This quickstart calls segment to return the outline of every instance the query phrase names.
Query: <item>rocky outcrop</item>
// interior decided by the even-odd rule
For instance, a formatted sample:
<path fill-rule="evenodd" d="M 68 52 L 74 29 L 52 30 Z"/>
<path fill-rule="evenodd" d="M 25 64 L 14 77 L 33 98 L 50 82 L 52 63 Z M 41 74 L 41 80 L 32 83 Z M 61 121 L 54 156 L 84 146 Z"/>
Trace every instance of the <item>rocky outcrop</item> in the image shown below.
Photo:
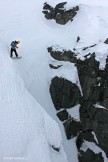
<path fill-rule="evenodd" d="M 105 69 L 100 71 L 99 76 L 101 78 L 100 81 L 101 92 L 100 99 L 101 105 L 102 105 L 106 108 L 108 109 L 108 58 L 107 56 Z"/>
<path fill-rule="evenodd" d="M 84 152 L 81 148 L 84 143 L 84 141 L 90 142 L 94 144 L 98 147 L 105 152 L 105 153 L 108 158 L 108 102 L 108 58 L 106 58 L 106 65 L 104 69 L 100 69 L 99 67 L 100 63 L 95 59 L 95 53 L 90 53 L 86 55 L 84 60 L 77 59 L 77 54 L 76 50 L 71 51 L 69 50 L 57 51 L 52 48 L 54 47 L 49 47 L 48 51 L 52 57 L 56 60 L 63 61 L 68 61 L 76 64 L 77 69 L 82 92 L 82 97 L 80 91 L 77 85 L 67 80 L 67 79 L 56 77 L 52 79 L 50 89 L 51 96 L 56 110 L 60 110 L 62 108 L 66 108 L 57 113 L 57 115 L 59 118 L 63 123 L 66 135 L 68 140 L 74 137 L 78 137 L 76 139 L 76 144 L 79 154 L 79 162 L 104 162 L 103 158 L 102 153 L 98 153 L 96 154 L 93 150 L 89 148 Z M 80 105 L 80 121 L 78 121 L 71 117 L 71 116 L 66 110 L 66 109 L 71 108 L 79 103 Z M 81 50 L 85 50 L 89 48 L 93 48 L 95 45 L 92 46 L 87 47 L 86 48 Z"/>
<path fill-rule="evenodd" d="M 50 89 L 51 98 L 52 98 L 54 105 L 56 109 L 56 110 L 60 110 L 62 108 L 70 108 L 78 104 L 81 98 L 81 94 L 79 89 L 77 85 L 63 78 L 60 78 L 56 76 L 56 77 L 53 78 L 51 82 Z"/>
<path fill-rule="evenodd" d="M 99 62 L 95 60 L 95 52 L 94 55 L 93 53 L 89 59 L 85 59 L 84 61 L 80 60 L 77 61 L 77 66 L 79 78 L 83 94 L 83 100 L 87 100 L 88 98 L 93 101 L 94 99 L 96 103 L 97 102 L 99 98 L 98 87 L 96 87 L 98 84 L 98 78 L 99 66 Z"/>
<path fill-rule="evenodd" d="M 45 14 L 45 18 L 49 20 L 49 19 L 53 19 L 57 22 L 56 23 L 63 25 L 65 25 L 69 20 L 72 21 L 73 21 L 73 19 L 77 13 L 79 9 L 79 8 L 78 6 L 71 8 L 73 9 L 66 10 L 64 7 L 67 2 L 62 2 L 64 3 L 60 3 L 55 6 L 55 7 L 50 6 L 48 3 L 44 3 L 43 12 Z"/>
<path fill-rule="evenodd" d="M 94 132 L 91 130 L 87 130 L 85 131 L 80 131 L 77 136 L 76 143 L 77 148 L 79 153 L 78 156 L 79 162 L 104 162 L 104 159 L 102 153 L 103 155 L 103 151 L 100 148 L 96 137 Z M 93 147 L 91 147 L 89 149 L 89 145 Z M 96 150 L 98 150 L 98 154 L 97 152 Z"/>
<path fill-rule="evenodd" d="M 73 118 L 68 119 L 65 123 L 64 121 L 64 126 L 66 134 L 68 140 L 76 136 L 77 136 L 78 132 L 82 130 L 82 126 L 81 122 L 77 121 Z"/>
<path fill-rule="evenodd" d="M 108 44 L 108 38 L 103 42 L 106 44 Z"/>
<path fill-rule="evenodd" d="M 104 158 L 102 157 L 102 153 L 97 153 L 99 154 L 94 153 L 91 149 L 87 149 L 87 151 L 83 152 L 85 151 L 81 151 L 80 156 L 79 154 L 79 158 L 78 156 L 80 162 L 104 162 Z"/>
<path fill-rule="evenodd" d="M 57 113 L 58 118 L 62 121 L 64 121 L 68 119 L 69 118 L 69 114 L 68 113 L 65 109 Z"/>
<path fill-rule="evenodd" d="M 95 140 L 94 134 L 95 134 L 92 130 L 88 129 L 89 130 L 83 131 L 78 132 L 76 140 L 76 145 L 79 152 L 81 152 L 81 147 L 85 140 L 89 142 L 92 142 L 96 144 L 97 146 L 98 144 L 98 142 L 96 138 Z M 83 128 L 82 127 L 82 129 L 83 129 Z"/>
<path fill-rule="evenodd" d="M 82 129 L 86 131 L 87 130 L 93 130 L 93 133 L 94 131 L 98 140 L 99 145 L 105 152 L 108 157 L 108 139 L 107 141 L 108 135 L 108 110 L 106 109 L 104 109 L 100 108 L 100 109 L 93 106 L 92 105 L 88 106 L 87 102 L 86 104 L 81 105 L 80 112 L 80 116 L 82 125 Z"/>
<path fill-rule="evenodd" d="M 55 66 L 51 64 L 49 64 L 50 68 L 55 69 L 57 69 L 61 67 L 62 65 Z"/>
<path fill-rule="evenodd" d="M 52 149 L 58 152 L 60 151 L 60 148 L 56 147 L 53 145 L 50 147 L 54 148 Z"/>
<path fill-rule="evenodd" d="M 49 54 L 50 52 L 51 57 L 55 59 L 55 60 L 64 61 L 68 61 L 73 63 L 77 63 L 76 53 L 70 50 L 66 51 L 68 50 L 59 51 L 53 50 L 53 47 L 49 47 L 48 50 Z"/>

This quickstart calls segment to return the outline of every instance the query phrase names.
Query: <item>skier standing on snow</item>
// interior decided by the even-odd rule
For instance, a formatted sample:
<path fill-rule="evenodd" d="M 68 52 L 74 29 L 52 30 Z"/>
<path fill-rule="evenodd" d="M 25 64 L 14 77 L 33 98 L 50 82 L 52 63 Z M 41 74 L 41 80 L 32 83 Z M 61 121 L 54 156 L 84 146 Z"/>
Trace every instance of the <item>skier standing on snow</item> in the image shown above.
<path fill-rule="evenodd" d="M 19 41 L 12 41 L 10 47 L 11 45 L 10 57 L 14 56 L 13 55 L 13 51 L 15 54 L 17 58 L 18 56 L 18 52 L 17 54 L 16 48 L 18 48 L 18 46 L 17 45 L 21 42 Z"/>

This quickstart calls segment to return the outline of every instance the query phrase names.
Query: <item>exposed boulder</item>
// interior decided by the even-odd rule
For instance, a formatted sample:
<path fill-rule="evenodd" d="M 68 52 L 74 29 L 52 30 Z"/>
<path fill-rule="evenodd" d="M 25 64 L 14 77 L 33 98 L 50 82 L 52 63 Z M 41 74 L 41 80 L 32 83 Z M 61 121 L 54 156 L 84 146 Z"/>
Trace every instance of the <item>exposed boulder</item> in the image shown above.
<path fill-rule="evenodd" d="M 89 142 L 93 142 L 94 143 L 97 145 L 98 145 L 98 141 L 94 138 L 97 138 L 95 137 L 94 136 L 95 133 L 91 130 L 89 129 L 85 131 L 80 131 L 77 136 L 76 140 L 76 144 L 78 151 L 82 151 L 80 149 L 84 141 L 85 140 Z M 94 133 L 94 134 L 93 135 L 93 133 Z"/>
<path fill-rule="evenodd" d="M 104 162 L 104 160 L 102 156 L 102 153 L 97 153 L 99 154 L 94 153 L 92 150 L 88 149 L 87 150 L 86 152 L 81 151 L 79 155 L 79 162 Z"/>
<path fill-rule="evenodd" d="M 108 38 L 103 42 L 106 44 L 108 44 Z"/>
<path fill-rule="evenodd" d="M 73 21 L 73 19 L 77 13 L 79 9 L 79 8 L 78 6 L 71 8 L 73 9 L 68 10 L 67 11 L 64 7 L 67 2 L 64 2 L 57 4 L 54 8 L 48 4 L 46 3 L 44 3 L 43 12 L 45 14 L 45 18 L 48 19 L 53 19 L 57 22 L 56 23 L 63 25 L 65 25 L 69 20 Z M 48 12 L 45 12 L 46 11 Z"/>
<path fill-rule="evenodd" d="M 98 143 L 97 138 L 95 135 L 95 133 L 91 130 L 87 130 L 85 131 L 81 131 L 79 132 L 76 140 L 76 144 L 78 151 L 79 155 L 78 153 L 79 162 L 97 162 L 95 161 L 100 162 L 104 162 L 103 155 L 102 157 L 102 152 L 101 148 L 100 148 Z M 101 152 L 97 153 L 96 154 L 97 147 L 99 151 L 100 149 L 100 151 Z M 89 145 L 90 147 L 92 142 L 92 147 L 89 148 Z M 84 151 L 85 149 L 87 151 Z M 96 148 L 94 148 L 95 146 Z M 84 150 L 83 149 L 84 147 Z"/>
<path fill-rule="evenodd" d="M 55 66 L 51 64 L 49 64 L 50 68 L 53 69 L 57 69 L 61 67 L 62 65 Z"/>
<path fill-rule="evenodd" d="M 68 2 L 63 2 L 61 3 L 60 3 L 55 6 L 55 10 L 60 9 L 64 9 L 64 7 L 67 3 Z"/>
<path fill-rule="evenodd" d="M 108 139 L 107 141 L 108 137 L 108 111 L 107 109 L 97 108 L 91 105 L 88 105 L 88 107 L 86 102 L 85 104 L 81 105 L 80 112 L 80 116 L 82 125 L 82 129 L 85 130 L 93 130 L 95 133 L 99 143 L 99 145 L 105 152 L 108 158 Z"/>
<path fill-rule="evenodd" d="M 76 53 L 70 50 L 66 51 L 68 50 L 65 50 L 61 51 L 63 52 L 54 50 L 52 49 L 54 48 L 50 47 L 47 49 L 51 56 L 52 57 L 56 60 L 63 61 L 68 61 L 73 63 L 77 63 Z"/>
<path fill-rule="evenodd" d="M 62 108 L 70 108 L 78 104 L 81 98 L 81 93 L 77 85 L 63 78 L 60 78 L 56 76 L 56 77 L 53 78 L 51 82 L 50 89 L 50 95 L 51 93 L 52 100 L 56 109 L 59 110 Z"/>
<path fill-rule="evenodd" d="M 77 42 L 81 41 L 80 40 L 80 37 L 78 35 L 76 43 Z"/>
<path fill-rule="evenodd" d="M 101 105 L 102 105 L 106 108 L 108 109 L 108 56 L 106 60 L 106 65 L 104 70 L 101 70 L 99 78 L 100 77 L 101 78 L 100 81 L 100 86 L 102 90 L 101 89 L 101 94 L 100 99 Z"/>
<path fill-rule="evenodd" d="M 52 146 L 53 150 L 57 151 L 58 153 L 60 150 L 60 148 L 56 147 L 53 145 Z"/>
<path fill-rule="evenodd" d="M 82 130 L 82 127 L 81 122 L 77 121 L 73 118 L 71 118 L 67 120 L 64 124 L 65 131 L 66 133 L 67 139 L 70 139 L 76 136 L 77 136 L 78 132 Z"/>
<path fill-rule="evenodd" d="M 77 66 L 79 78 L 83 94 L 83 99 L 85 100 L 89 98 L 92 94 L 96 97 L 97 94 L 98 96 L 98 92 L 97 88 L 94 87 L 97 85 L 97 80 L 99 69 L 99 62 L 95 60 L 95 54 L 92 54 L 90 58 L 83 60 L 85 61 L 79 60 L 77 62 Z"/>
<path fill-rule="evenodd" d="M 45 1 L 43 9 L 46 10 L 50 10 L 50 11 L 54 8 L 52 7 L 46 2 Z"/>
<path fill-rule="evenodd" d="M 57 113 L 58 118 L 62 121 L 67 120 L 69 116 L 68 112 L 65 110 L 63 110 Z"/>
<path fill-rule="evenodd" d="M 97 45 L 98 44 L 93 44 L 93 45 L 86 47 L 83 48 L 83 50 L 86 50 L 93 47 Z"/>

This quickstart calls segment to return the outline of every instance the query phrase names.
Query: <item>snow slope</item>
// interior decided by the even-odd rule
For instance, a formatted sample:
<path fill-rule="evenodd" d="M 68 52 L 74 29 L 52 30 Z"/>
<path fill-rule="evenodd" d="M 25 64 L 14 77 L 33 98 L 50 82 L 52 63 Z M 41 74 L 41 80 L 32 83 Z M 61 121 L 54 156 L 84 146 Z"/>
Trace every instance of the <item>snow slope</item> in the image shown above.
<path fill-rule="evenodd" d="M 21 44 L 19 50 L 19 54 L 23 56 L 22 60 L 18 61 L 14 60 L 15 63 L 18 67 L 20 71 L 22 77 L 27 87 L 30 91 L 42 105 L 47 108 L 50 101 L 46 102 L 50 98 L 49 96 L 47 80 L 49 71 L 49 65 L 48 67 L 49 59 L 46 47 L 57 44 L 65 48 L 70 49 L 76 47 L 78 51 L 80 48 L 100 42 L 100 40 L 104 40 L 107 36 L 108 31 L 107 27 L 108 25 L 107 21 L 108 16 L 107 9 L 100 7 L 89 7 L 84 5 L 80 5 L 80 10 L 78 14 L 72 23 L 70 21 L 66 26 L 61 26 L 57 24 L 53 21 L 47 21 L 41 11 L 43 6 L 44 0 L 40 1 L 36 1 L 34 0 L 30 1 L 20 0 L 19 1 L 9 0 L 8 1 L 4 0 L 4 2 L 0 1 L 0 23 L 1 21 L 0 28 L 0 39 L 4 41 L 4 43 L 8 46 L 11 40 L 17 39 L 21 40 Z M 73 1 L 67 0 L 70 7 L 77 4 L 81 3 L 90 4 L 96 6 L 103 4 L 107 6 L 107 1 L 101 1 L 96 5 L 97 0 L 88 2 L 83 0 L 79 1 Z M 78 45 L 75 42 L 78 35 L 82 38 Z M 54 5 L 61 1 L 55 0 L 57 1 L 51 1 L 51 4 Z M 6 3 L 9 7 L 4 11 L 4 7 Z M 11 3 L 14 4 L 14 8 L 11 7 Z M 49 110 L 49 114 L 50 112 L 52 115 L 52 111 Z M 26 3 L 26 7 L 22 7 L 25 5 Z M 50 3 L 50 0 L 47 1 Z M 87 27 L 90 26 L 90 28 Z"/>
<path fill-rule="evenodd" d="M 13 60 L 20 73 L 21 76 L 24 81 L 26 87 L 29 91 L 35 98 L 47 111 L 59 124 L 63 135 L 64 141 L 65 150 L 68 156 L 69 162 L 71 162 L 71 159 L 74 159 L 74 162 L 77 162 L 77 157 L 76 150 L 75 141 L 67 141 L 64 132 L 63 128 L 61 124 L 56 117 L 56 113 L 50 97 L 49 90 L 49 74 L 51 73 L 50 69 L 48 65 L 50 61 L 47 51 L 47 47 L 57 44 L 64 48 L 71 49 L 75 47 L 79 53 L 79 57 L 83 58 L 86 53 L 82 53 L 82 47 L 89 46 L 95 43 L 101 43 L 100 50 L 97 46 L 97 58 L 100 62 L 102 59 L 101 66 L 103 69 L 104 65 L 104 61 L 106 57 L 107 47 L 100 42 L 101 41 L 105 40 L 108 35 L 108 14 L 107 10 L 108 4 L 107 0 L 93 0 L 89 1 L 85 0 L 67 0 L 67 7 L 69 7 L 80 4 L 80 10 L 72 23 L 70 21 L 66 26 L 61 26 L 57 24 L 53 21 L 47 21 L 41 11 L 43 6 L 44 0 L 39 1 L 33 0 L 29 1 L 23 0 L 3 0 L 5 1 L 0 0 L 0 39 L 6 47 L 8 53 L 8 46 L 12 40 L 16 39 L 21 40 L 21 42 L 19 50 L 19 54 L 22 55 L 22 59 L 18 60 Z M 48 0 L 46 1 L 52 5 L 55 5 L 62 1 L 58 0 Z M 79 35 L 81 38 L 80 42 L 76 45 L 76 39 Z M 103 52 L 103 59 L 101 55 L 102 50 Z M 11 70 L 12 72 L 13 67 L 12 65 Z M 104 6 L 102 7 L 96 7 L 98 6 Z"/>
<path fill-rule="evenodd" d="M 2 42 L 1 41 L 0 50 L 0 162 L 9 161 L 16 162 L 14 161 L 37 162 L 67 162 L 66 156 L 62 147 L 61 134 L 57 123 L 52 119 L 51 118 L 34 98 L 30 95 L 26 89 L 24 84 L 18 73 L 15 69 L 15 67 L 8 55 L 6 47 L 4 46 Z M 60 149 L 60 151 L 58 152 L 54 150 L 53 151 L 52 145 L 53 146 Z"/>

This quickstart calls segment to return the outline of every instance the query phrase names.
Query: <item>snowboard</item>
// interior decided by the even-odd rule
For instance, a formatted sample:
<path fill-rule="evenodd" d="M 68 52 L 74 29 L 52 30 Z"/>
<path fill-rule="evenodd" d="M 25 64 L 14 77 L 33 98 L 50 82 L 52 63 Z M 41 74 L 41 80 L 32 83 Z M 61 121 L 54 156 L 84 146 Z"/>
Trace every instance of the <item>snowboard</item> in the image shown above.
<path fill-rule="evenodd" d="M 12 57 L 12 59 L 19 59 L 23 57 L 21 56 L 17 56 L 19 57 Z"/>

